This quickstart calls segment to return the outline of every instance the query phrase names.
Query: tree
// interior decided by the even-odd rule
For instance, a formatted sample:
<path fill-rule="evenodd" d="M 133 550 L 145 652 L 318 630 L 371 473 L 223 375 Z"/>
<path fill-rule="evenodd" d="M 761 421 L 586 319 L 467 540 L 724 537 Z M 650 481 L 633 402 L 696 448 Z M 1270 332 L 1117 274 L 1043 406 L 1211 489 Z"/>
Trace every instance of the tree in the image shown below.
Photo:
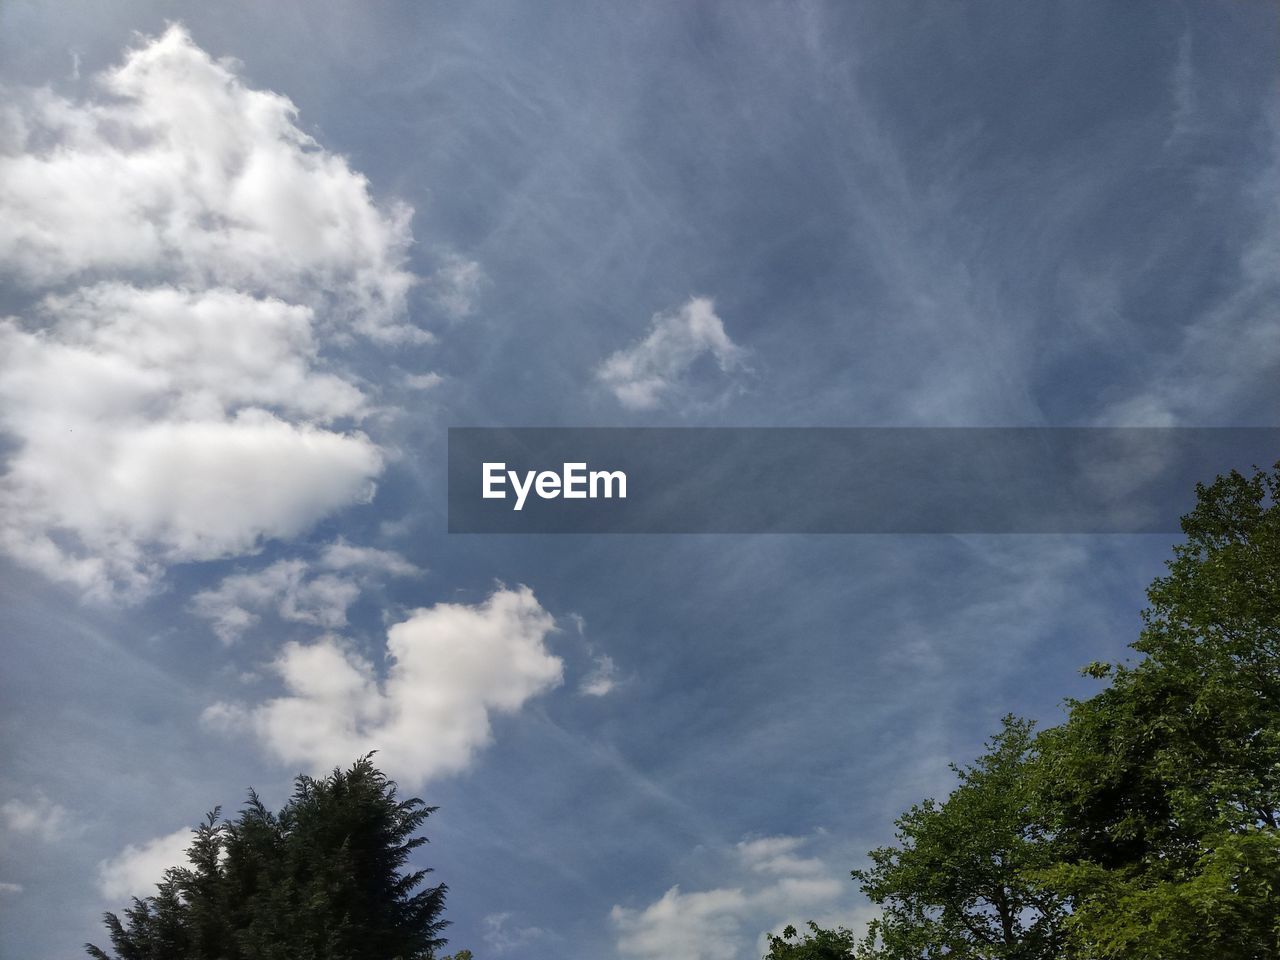
<path fill-rule="evenodd" d="M 416 831 L 434 810 L 417 798 L 397 800 L 395 784 L 374 767 L 370 754 L 323 779 L 298 776 L 292 796 L 279 813 L 270 812 L 253 791 L 236 820 L 220 821 L 216 809 L 195 831 L 186 866 L 170 868 L 153 896 L 135 900 L 122 919 L 108 912 L 104 918 L 118 960 L 429 960 L 443 944 L 445 886 L 441 884 L 414 891 L 424 884 L 429 869 L 405 870 L 412 852 L 428 841 Z M 87 943 L 88 954 L 98 960 L 112 960 L 104 950 Z"/>
<path fill-rule="evenodd" d="M 1280 956 L 1280 635 L 1280 472 L 1257 471 L 1250 477 L 1235 472 L 1197 488 L 1197 505 L 1182 521 L 1186 542 L 1175 547 L 1168 574 L 1150 586 L 1142 633 L 1132 648 L 1143 656 L 1136 664 L 1094 665 L 1088 672 L 1111 679 L 1110 687 L 1089 700 L 1070 703 L 1067 723 L 1042 735 L 1036 788 L 1044 816 L 1064 858 L 1046 877 L 1073 902 L 1072 936 L 1081 949 L 1101 958 L 1261 960 Z"/>
<path fill-rule="evenodd" d="M 1002 731 L 989 741 L 987 751 L 972 767 L 953 767 L 961 782 L 943 804 L 928 800 L 911 808 L 897 820 L 897 844 L 871 851 L 871 868 L 852 872 L 868 897 L 882 908 L 881 916 L 872 922 L 857 955 L 886 960 L 944 956 L 990 960 L 1047 960 L 1064 956 L 1066 904 L 1035 879 L 1035 872 L 1055 862 L 1053 847 L 1036 820 L 1027 769 L 1033 758 L 1032 724 L 1006 716 Z"/>
<path fill-rule="evenodd" d="M 763 960 L 854 960 L 855 934 L 842 927 L 832 930 L 822 928 L 811 920 L 807 925 L 810 932 L 800 937 L 794 926 L 788 925 L 780 936 L 769 935 L 769 951 Z"/>

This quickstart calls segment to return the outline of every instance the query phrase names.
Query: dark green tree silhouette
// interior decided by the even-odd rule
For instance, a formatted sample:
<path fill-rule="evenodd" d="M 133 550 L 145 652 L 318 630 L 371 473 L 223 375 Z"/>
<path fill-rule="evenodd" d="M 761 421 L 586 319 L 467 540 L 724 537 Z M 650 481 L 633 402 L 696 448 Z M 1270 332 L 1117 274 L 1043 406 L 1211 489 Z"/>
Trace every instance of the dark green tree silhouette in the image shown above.
<path fill-rule="evenodd" d="M 443 945 L 445 885 L 421 888 L 430 870 L 405 870 L 412 852 L 428 841 L 416 832 L 434 810 L 417 798 L 397 800 L 396 785 L 374 767 L 371 754 L 323 779 L 298 776 L 292 797 L 278 813 L 270 812 L 252 790 L 245 807 L 234 820 L 220 821 L 216 810 L 195 830 L 186 865 L 169 869 L 153 896 L 135 900 L 121 918 L 108 912 L 104 918 L 117 960 L 430 960 Z M 86 949 L 96 960 L 111 960 L 110 954 L 91 944 Z"/>

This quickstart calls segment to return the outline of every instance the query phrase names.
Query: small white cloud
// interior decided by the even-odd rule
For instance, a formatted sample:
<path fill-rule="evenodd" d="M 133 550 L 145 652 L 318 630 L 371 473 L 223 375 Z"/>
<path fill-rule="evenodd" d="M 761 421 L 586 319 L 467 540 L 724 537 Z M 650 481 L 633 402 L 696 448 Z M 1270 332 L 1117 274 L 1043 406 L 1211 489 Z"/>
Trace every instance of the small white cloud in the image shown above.
<path fill-rule="evenodd" d="M 431 275 L 430 283 L 434 298 L 446 315 L 455 320 L 463 319 L 474 312 L 476 300 L 486 281 L 486 277 L 480 264 L 454 253 L 448 253 L 440 267 Z"/>
<path fill-rule="evenodd" d="M 655 315 L 648 335 L 632 346 L 612 354 L 596 370 L 596 377 L 611 390 L 620 403 L 632 410 L 651 410 L 688 392 L 688 376 L 695 363 L 703 356 L 710 356 L 724 375 L 741 368 L 744 351 L 729 338 L 709 298 L 692 298 L 675 312 Z"/>
<path fill-rule="evenodd" d="M 440 374 L 433 372 L 423 374 L 406 374 L 403 380 L 403 385 L 408 389 L 419 391 L 424 391 L 434 389 L 442 383 L 444 378 Z"/>
<path fill-rule="evenodd" d="M 75 832 L 67 810 L 42 795 L 38 795 L 28 801 L 12 799 L 0 806 L 0 817 L 6 830 L 18 834 L 34 836 L 47 842 L 51 842 L 67 838 Z"/>
<path fill-rule="evenodd" d="M 615 905 L 610 914 L 617 933 L 618 953 L 641 960 L 745 960 L 760 956 L 764 930 L 779 929 L 789 922 L 799 925 L 809 918 L 830 918 L 842 895 L 851 892 L 836 870 L 817 859 L 797 857 L 797 852 L 809 842 L 806 838 L 780 836 L 746 840 L 736 845 L 736 865 L 730 869 L 729 882 L 720 887 L 688 893 L 673 885 L 660 899 L 639 910 Z"/>
<path fill-rule="evenodd" d="M 154 892 L 153 887 L 162 880 L 168 868 L 187 865 L 186 851 L 193 839 L 192 830 L 184 828 L 139 845 L 129 845 L 115 857 L 100 861 L 98 868 L 98 888 L 104 897 L 114 900 L 137 896 L 144 897 Z"/>
<path fill-rule="evenodd" d="M 20 894 L 24 891 L 24 887 L 20 884 L 8 882 L 0 882 L 0 895 L 15 895 Z"/>
<path fill-rule="evenodd" d="M 823 871 L 826 867 L 821 860 L 814 858 L 804 858 L 796 855 L 796 851 L 807 843 L 805 838 L 790 836 L 774 836 L 743 841 L 737 844 L 737 850 L 744 864 L 753 872 L 773 874 L 784 876 L 809 876 Z"/>
<path fill-rule="evenodd" d="M 271 611 L 285 621 L 311 624 L 329 630 L 341 628 L 347 624 L 347 612 L 369 579 L 375 575 L 408 576 L 422 572 L 395 552 L 351 545 L 342 539 L 326 546 L 314 562 L 296 558 L 278 561 L 256 572 L 227 575 L 215 588 L 197 593 L 191 601 L 191 612 L 209 621 L 214 632 L 225 643 L 230 644 L 259 622 L 264 612 Z"/>
<path fill-rule="evenodd" d="M 281 560 L 253 574 L 235 574 L 225 577 L 217 588 L 196 593 L 191 604 L 192 613 L 210 621 L 216 635 L 225 643 L 232 643 L 260 620 L 260 611 L 272 609 L 284 620 L 308 623 L 331 629 L 346 625 L 346 610 L 359 594 L 357 585 L 329 576 L 309 577 L 309 566 L 304 560 Z"/>
<path fill-rule="evenodd" d="M 618 685 L 617 668 L 612 658 L 606 655 L 599 655 L 593 658 L 593 667 L 583 678 L 579 687 L 580 692 L 585 695 L 598 697 L 607 695 Z"/>
<path fill-rule="evenodd" d="M 376 548 L 356 546 L 341 538 L 323 547 L 318 565 L 323 568 L 336 571 L 357 571 L 367 573 L 382 573 L 400 577 L 405 577 L 420 574 L 421 570 L 396 552 Z"/>
<path fill-rule="evenodd" d="M 381 679 L 370 662 L 332 635 L 311 644 L 288 643 L 273 665 L 288 693 L 252 708 L 218 702 L 204 712 L 204 723 L 220 730 L 250 730 L 280 761 L 322 769 L 349 762 L 351 757 L 376 749 L 383 769 L 404 783 L 418 786 L 430 778 L 464 770 L 491 738 L 490 715 L 517 713 L 528 700 L 561 684 L 563 663 L 546 649 L 544 640 L 556 625 L 528 588 L 500 589 L 479 605 L 441 604 L 418 610 L 389 629 L 385 654 L 389 669 Z"/>
<path fill-rule="evenodd" d="M 686 894 L 674 885 L 660 899 L 641 910 L 631 910 L 615 905 L 610 914 L 618 931 L 617 948 L 620 954 L 650 960 L 733 960 L 741 956 L 744 921 L 751 908 L 751 899 L 741 889 L 717 889 Z"/>
<path fill-rule="evenodd" d="M 483 930 L 482 935 L 483 940 L 493 953 L 500 954 L 525 946 L 547 935 L 546 931 L 536 926 L 520 926 L 512 922 L 511 912 L 501 912 L 486 915 L 482 921 Z"/>

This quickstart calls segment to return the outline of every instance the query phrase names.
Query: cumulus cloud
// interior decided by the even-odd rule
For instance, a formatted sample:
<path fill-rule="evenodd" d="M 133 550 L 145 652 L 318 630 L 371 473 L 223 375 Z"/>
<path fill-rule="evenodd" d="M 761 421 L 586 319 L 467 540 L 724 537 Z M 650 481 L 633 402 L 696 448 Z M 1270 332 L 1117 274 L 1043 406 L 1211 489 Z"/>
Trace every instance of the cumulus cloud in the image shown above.
<path fill-rule="evenodd" d="M 837 872 L 818 859 L 797 857 L 797 851 L 809 841 L 798 837 L 773 837 L 747 840 L 736 845 L 731 869 L 734 882 L 719 888 L 685 893 L 677 885 L 670 888 L 657 900 L 638 910 L 615 905 L 611 911 L 619 954 L 644 960 L 744 960 L 761 955 L 766 931 L 813 917 L 828 917 L 848 887 Z"/>
<path fill-rule="evenodd" d="M 97 596 L 140 597 L 169 563 L 234 556 L 255 551 L 265 539 L 294 537 L 324 516 L 370 497 L 384 454 L 358 427 L 369 406 L 360 388 L 328 365 L 322 347 L 360 334 L 386 343 L 426 337 L 405 321 L 410 209 L 375 205 L 364 178 L 301 131 L 288 98 L 244 85 L 230 61 L 213 60 L 177 25 L 129 53 L 122 64 L 97 77 L 95 98 L 73 102 L 46 89 L 10 91 L 0 112 L 0 271 L 32 296 L 25 316 L 0 321 L 0 429 L 11 441 L 6 473 L 0 480 L 0 547 L 21 561 Z"/>
<path fill-rule="evenodd" d="M 184 828 L 138 845 L 129 845 L 117 856 L 98 862 L 97 881 L 99 890 L 104 897 L 114 900 L 137 896 L 142 897 L 153 892 L 153 887 L 162 880 L 167 869 L 187 863 L 186 852 L 193 838 L 191 829 Z"/>
<path fill-rule="evenodd" d="M 711 299 L 698 297 L 691 299 L 674 312 L 654 315 L 649 333 L 642 340 L 609 356 L 596 370 L 596 377 L 610 389 L 622 405 L 633 410 L 650 410 L 688 394 L 690 371 L 701 358 L 710 357 L 724 375 L 742 367 L 744 351 L 729 338 Z"/>
<path fill-rule="evenodd" d="M 285 621 L 309 624 L 332 630 L 346 626 L 348 609 L 371 578 L 378 575 L 409 576 L 422 572 L 397 553 L 354 545 L 339 540 L 326 546 L 314 561 L 298 558 L 280 560 L 258 571 L 228 575 L 214 588 L 197 593 L 192 600 L 191 611 L 209 621 L 214 632 L 225 643 L 231 643 L 260 621 L 262 613 L 270 611 Z"/>
<path fill-rule="evenodd" d="M 8 882 L 0 882 L 0 895 L 15 895 L 24 892 L 24 887 L 20 884 Z"/>
<path fill-rule="evenodd" d="M 13 798 L 0 806 L 0 818 L 6 830 L 13 833 L 34 836 L 49 843 L 69 837 L 75 832 L 68 811 L 41 794 L 28 801 Z"/>
<path fill-rule="evenodd" d="M 335 301 L 348 319 L 367 333 L 391 339 L 419 336 L 401 319 L 413 276 L 404 269 L 411 211 L 401 206 L 381 210 L 370 198 L 367 181 L 342 158 L 326 151 L 296 125 L 297 109 L 287 97 L 244 85 L 231 61 L 215 60 L 195 45 L 183 27 L 175 26 L 129 53 L 122 64 L 96 77 L 98 100 L 77 103 L 45 90 L 11 92 L 3 117 L 0 164 L 0 259 L 22 280 L 35 286 L 121 274 L 143 282 L 160 279 L 195 287 L 225 287 L 278 296 L 292 302 Z"/>
<path fill-rule="evenodd" d="M 321 769 L 349 762 L 350 758 L 376 748 L 382 767 L 399 780 L 412 785 L 466 768 L 491 738 L 491 715 L 515 713 L 530 699 L 561 683 L 563 662 L 548 651 L 543 641 L 556 625 L 528 588 L 499 589 L 483 602 L 472 605 L 442 603 L 418 610 L 388 630 L 385 675 L 380 678 L 372 663 L 332 635 L 309 644 L 289 642 L 272 665 L 285 686 L 286 694 L 253 707 L 219 702 L 206 709 L 203 720 L 211 727 L 252 733 L 281 761 Z"/>

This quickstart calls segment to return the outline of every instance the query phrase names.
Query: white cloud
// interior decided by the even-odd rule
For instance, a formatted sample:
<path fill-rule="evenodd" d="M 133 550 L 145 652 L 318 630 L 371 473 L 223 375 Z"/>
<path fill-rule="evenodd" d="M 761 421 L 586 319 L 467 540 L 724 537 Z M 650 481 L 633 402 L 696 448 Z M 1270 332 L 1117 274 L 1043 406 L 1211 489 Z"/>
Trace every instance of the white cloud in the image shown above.
<path fill-rule="evenodd" d="M 578 690 L 585 695 L 599 697 L 609 694 L 618 684 L 616 665 L 611 657 L 602 654 L 594 657 L 592 668 L 582 680 Z"/>
<path fill-rule="evenodd" d="M 73 102 L 46 89 L 10 91 L 0 111 L 0 271 L 36 295 L 26 318 L 0 320 L 0 429 L 12 443 L 5 475 L 0 480 L 0 547 L 23 562 L 96 596 L 135 599 L 148 591 L 168 563 L 251 554 L 267 539 L 294 537 L 336 510 L 370 499 L 385 456 L 357 426 L 370 409 L 360 388 L 327 366 L 322 348 L 358 333 L 380 341 L 422 340 L 426 335 L 405 323 L 405 300 L 414 278 L 403 268 L 410 240 L 408 207 L 380 208 L 370 199 L 367 180 L 300 130 L 289 99 L 245 86 L 231 62 L 211 59 L 177 26 L 128 53 L 123 63 L 98 77 L 96 98 Z"/>
<path fill-rule="evenodd" d="M 0 806 L 0 817 L 6 830 L 14 833 L 35 836 L 47 842 L 52 842 L 66 838 L 75 832 L 67 810 L 41 794 L 28 801 L 12 799 Z"/>
<path fill-rule="evenodd" d="M 184 828 L 167 835 L 155 838 L 141 845 L 129 845 L 115 857 L 100 861 L 98 865 L 98 887 L 103 897 L 114 900 L 151 895 L 168 868 L 187 864 L 186 851 L 193 839 L 192 830 Z"/>
<path fill-rule="evenodd" d="M 536 940 L 547 936 L 547 931 L 535 926 L 518 926 L 512 922 L 512 915 L 509 911 L 486 915 L 482 922 L 483 927 L 482 938 L 493 953 L 500 954 L 525 946 Z"/>
<path fill-rule="evenodd" d="M 433 389 L 443 383 L 443 378 L 440 374 L 433 372 L 422 374 L 406 374 L 403 379 L 403 384 L 407 389 L 423 391 Z"/>
<path fill-rule="evenodd" d="M 420 569 L 395 552 L 375 548 L 356 546 L 340 538 L 324 547 L 318 563 L 321 568 L 336 571 L 351 571 L 355 570 L 374 573 L 385 573 L 397 576 L 410 576 L 420 573 Z"/>
<path fill-rule="evenodd" d="M 656 314 L 646 338 L 609 356 L 596 370 L 596 377 L 609 388 L 622 405 L 634 410 L 651 410 L 688 392 L 688 373 L 702 356 L 710 356 L 725 375 L 741 367 L 744 351 L 727 336 L 722 320 L 716 315 L 713 301 L 707 298 L 692 298 L 673 313 Z"/>
<path fill-rule="evenodd" d="M 821 874 L 826 867 L 820 859 L 799 857 L 795 853 L 807 842 L 804 838 L 789 836 L 775 836 L 742 841 L 737 844 L 737 851 L 745 866 L 753 872 L 795 877 Z"/>
<path fill-rule="evenodd" d="M 739 889 L 720 889 L 684 894 L 674 885 L 657 901 L 640 911 L 630 910 L 614 905 L 611 916 L 619 932 L 617 943 L 619 953 L 629 956 L 667 960 L 732 960 L 740 956 L 744 922 L 751 909 L 751 899 Z"/>
<path fill-rule="evenodd" d="M 382 768 L 404 783 L 420 785 L 430 778 L 463 770 L 491 737 L 490 715 L 517 712 L 530 698 L 556 687 L 562 679 L 562 661 L 547 651 L 543 641 L 556 625 L 528 588 L 500 589 L 479 605 L 441 604 L 417 610 L 388 630 L 386 676 L 379 678 L 372 664 L 332 636 L 310 644 L 288 643 L 273 665 L 288 693 L 254 707 L 218 702 L 205 711 L 204 720 L 210 727 L 253 732 L 280 761 L 321 769 L 350 762 L 352 757 L 376 748 Z"/>
<path fill-rule="evenodd" d="M 232 643 L 259 621 L 263 612 L 272 611 L 283 620 L 310 624 L 331 630 L 343 627 L 347 622 L 347 612 L 371 577 L 376 575 L 407 576 L 422 572 L 395 552 L 351 545 L 341 539 L 326 546 L 314 563 L 298 558 L 280 560 L 256 572 L 227 575 L 215 588 L 196 593 L 190 607 L 197 616 L 210 620 L 213 631 L 225 643 Z"/>
<path fill-rule="evenodd" d="M 379 209 L 370 198 L 367 181 L 341 158 L 324 150 L 295 124 L 297 109 L 285 96 L 245 86 L 231 61 L 215 60 L 195 45 L 182 27 L 174 26 L 129 53 L 122 64 L 96 77 L 99 99 L 77 103 L 44 90 L 9 92 L 0 142 L 0 260 L 32 286 L 120 275 L 147 282 L 159 277 L 190 287 L 228 287 L 300 302 L 335 299 L 343 314 L 365 332 L 392 339 L 418 336 L 403 324 L 404 302 L 414 277 L 403 269 L 409 238 L 409 208 Z"/>
<path fill-rule="evenodd" d="M 20 884 L 8 882 L 0 882 L 0 895 L 16 895 L 24 892 L 24 887 Z"/>
<path fill-rule="evenodd" d="M 829 923 L 840 922 L 832 916 L 840 898 L 851 892 L 849 883 L 821 860 L 796 857 L 796 852 L 809 841 L 795 837 L 770 837 L 737 843 L 732 882 L 722 887 L 688 893 L 673 885 L 664 895 L 641 910 L 615 905 L 610 913 L 617 933 L 618 953 L 643 960 L 746 960 L 760 955 L 765 931 L 777 929 L 789 922 L 797 925 L 810 918 L 826 918 Z"/>
<path fill-rule="evenodd" d="M 455 320 L 463 319 L 474 312 L 476 300 L 487 279 L 480 264 L 454 253 L 450 253 L 445 256 L 442 264 L 431 276 L 430 282 L 435 301 L 449 317 Z"/>

